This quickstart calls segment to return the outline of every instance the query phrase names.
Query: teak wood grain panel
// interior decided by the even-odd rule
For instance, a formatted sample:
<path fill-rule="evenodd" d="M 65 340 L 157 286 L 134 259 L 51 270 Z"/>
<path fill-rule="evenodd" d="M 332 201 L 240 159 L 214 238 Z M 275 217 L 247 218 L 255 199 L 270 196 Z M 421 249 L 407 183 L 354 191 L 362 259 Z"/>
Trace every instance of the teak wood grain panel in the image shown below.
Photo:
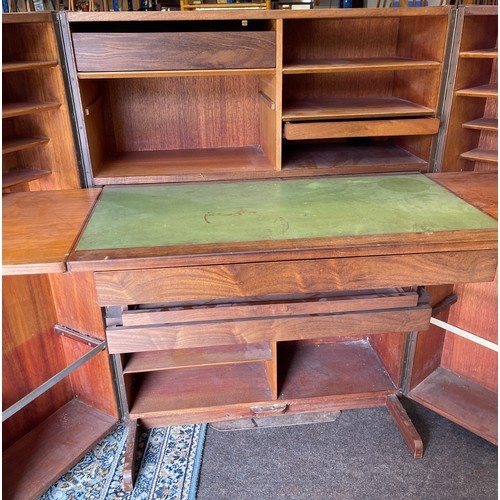
<path fill-rule="evenodd" d="M 90 71 L 170 70 L 189 69 L 265 68 L 275 67 L 275 32 L 232 32 L 225 32 L 186 32 L 126 33 L 73 33 L 73 44 L 77 69 L 82 72 Z"/>
<path fill-rule="evenodd" d="M 420 307 L 373 311 L 365 311 L 328 315 L 283 317 L 266 319 L 170 325 L 151 327 L 134 327 L 126 328 L 112 327 L 107 329 L 108 350 L 111 354 L 154 350 L 198 347 L 244 343 L 256 343 L 266 341 L 280 341 L 340 337 L 353 334 L 360 335 L 368 335 L 385 332 L 396 332 L 427 328 L 431 311 L 429 307 Z"/>
<path fill-rule="evenodd" d="M 66 366 L 64 352 L 58 338 L 53 331 L 56 315 L 52 301 L 50 286 L 47 276 L 31 275 L 33 276 L 5 276 L 2 280 L 2 395 L 4 410 L 14 404 Z M 7 448 L 72 398 L 71 386 L 68 380 L 63 380 L 3 423 L 3 446 Z"/>
<path fill-rule="evenodd" d="M 351 122 L 346 121 L 330 122 L 286 123 L 284 127 L 284 137 L 288 140 L 325 139 L 331 138 L 356 137 L 391 136 L 416 135 L 424 135 L 435 134 L 438 132 L 440 120 L 432 118 L 425 118 L 421 119 L 363 120 Z"/>
<path fill-rule="evenodd" d="M 251 297 L 263 297 L 278 294 L 313 293 L 399 286 L 408 286 L 489 280 L 493 279 L 496 268 L 496 250 L 464 252 L 440 252 L 424 254 L 391 255 L 375 257 L 361 257 L 246 264 L 241 264 L 159 269 L 96 273 L 97 300 L 100 305 L 116 305 L 188 301 Z"/>
<path fill-rule="evenodd" d="M 241 76 L 213 76 L 184 78 L 116 79 L 107 81 L 107 94 L 110 100 L 111 120 L 108 126 L 112 131 L 117 152 L 136 151 L 157 151 L 166 150 L 254 146 L 259 144 L 259 77 L 251 74 Z"/>
<path fill-rule="evenodd" d="M 66 271 L 65 262 L 74 242 L 99 194 L 101 189 L 47 191 L 32 193 L 14 193 L 3 196 L 3 274 L 21 274 L 55 272 Z"/>

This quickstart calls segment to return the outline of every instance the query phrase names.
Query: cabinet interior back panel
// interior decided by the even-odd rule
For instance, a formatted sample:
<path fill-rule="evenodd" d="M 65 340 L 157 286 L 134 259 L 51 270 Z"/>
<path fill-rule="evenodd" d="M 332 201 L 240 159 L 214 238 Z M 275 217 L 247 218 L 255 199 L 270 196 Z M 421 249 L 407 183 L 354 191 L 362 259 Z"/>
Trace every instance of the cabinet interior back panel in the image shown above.
<path fill-rule="evenodd" d="M 259 144 L 258 77 L 250 76 L 208 76 L 188 78 L 116 79 L 108 81 L 108 88 L 117 152 L 251 146 Z"/>

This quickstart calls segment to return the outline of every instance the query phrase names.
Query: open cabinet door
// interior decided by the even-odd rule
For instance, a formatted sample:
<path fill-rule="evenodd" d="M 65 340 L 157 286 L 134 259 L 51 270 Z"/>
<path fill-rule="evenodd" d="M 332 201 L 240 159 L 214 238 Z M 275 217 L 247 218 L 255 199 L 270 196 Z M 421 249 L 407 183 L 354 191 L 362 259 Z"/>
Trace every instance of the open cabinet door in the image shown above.
<path fill-rule="evenodd" d="M 497 445 L 498 403 L 498 355 L 497 351 L 498 333 L 498 311 L 497 294 L 498 276 L 494 281 L 487 283 L 461 284 L 441 287 L 429 287 L 434 319 L 445 321 L 444 325 L 436 321 L 427 331 L 410 334 L 410 355 L 405 386 L 407 396 L 493 443 Z M 457 174 L 436 174 L 432 176 L 457 194 L 492 216 L 497 217 L 495 203 L 497 192 L 496 181 L 488 185 L 488 179 L 497 179 L 495 174 L 470 172 Z M 480 185 L 480 197 L 472 192 L 469 181 L 472 177 L 484 180 Z M 472 333 L 465 339 L 461 330 Z M 447 327 L 446 323 L 458 328 Z M 480 200 L 479 204 L 472 200 Z"/>
<path fill-rule="evenodd" d="M 3 387 L 3 474 L 9 479 L 3 482 L 4 498 L 35 499 L 73 465 L 90 449 L 114 428 L 118 421 L 118 416 L 100 312 L 88 282 L 94 277 L 84 274 L 76 276 L 65 273 L 67 256 L 99 194 L 99 189 L 9 193 L 3 196 Z"/>

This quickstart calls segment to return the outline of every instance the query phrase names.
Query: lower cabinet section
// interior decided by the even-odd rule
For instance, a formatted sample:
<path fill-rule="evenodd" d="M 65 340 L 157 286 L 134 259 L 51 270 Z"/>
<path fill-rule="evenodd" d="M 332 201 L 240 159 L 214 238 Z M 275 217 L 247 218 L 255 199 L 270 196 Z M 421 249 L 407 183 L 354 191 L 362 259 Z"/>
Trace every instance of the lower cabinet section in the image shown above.
<path fill-rule="evenodd" d="M 400 381 L 392 379 L 385 367 L 384 354 L 379 355 L 370 338 L 342 339 L 252 344 L 239 346 L 225 346 L 188 350 L 174 350 L 116 355 L 123 368 L 122 390 L 128 407 L 128 416 L 148 426 L 155 426 L 197 422 L 255 418 L 283 413 L 355 408 L 386 405 L 386 397 L 397 392 Z M 400 374 L 404 342 L 400 342 L 401 349 L 395 353 Z M 384 334 L 379 337 L 398 336 L 404 337 L 404 334 Z M 192 352 L 191 360 L 186 356 Z"/>

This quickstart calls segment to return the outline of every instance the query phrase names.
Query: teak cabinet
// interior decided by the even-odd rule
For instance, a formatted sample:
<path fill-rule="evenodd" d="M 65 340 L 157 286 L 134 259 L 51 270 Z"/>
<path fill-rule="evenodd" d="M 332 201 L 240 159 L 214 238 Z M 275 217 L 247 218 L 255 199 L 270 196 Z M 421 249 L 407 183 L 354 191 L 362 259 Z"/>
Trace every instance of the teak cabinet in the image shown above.
<path fill-rule="evenodd" d="M 470 118 L 457 115 L 464 102 L 485 102 L 448 88 L 472 73 L 461 62 L 477 63 L 477 81 L 466 86 L 493 82 L 496 9 L 439 7 L 412 9 L 337 9 L 327 11 L 71 13 L 58 14 L 58 33 L 67 71 L 67 93 L 57 98 L 71 101 L 82 175 L 89 190 L 63 184 L 42 186 L 43 193 L 7 193 L 3 199 L 4 312 L 12 345 L 36 324 L 36 344 L 4 352 L 4 376 L 11 377 L 19 363 L 35 374 L 12 398 L 17 399 L 89 350 L 70 337 L 106 343 L 107 350 L 47 393 L 38 410 L 6 422 L 8 455 L 18 458 L 5 463 L 15 480 L 7 496 L 35 497 L 122 417 L 130 426 L 125 482 L 133 485 L 133 452 L 137 425 L 158 426 L 325 410 L 386 406 L 415 457 L 422 455 L 424 446 L 396 396 L 405 394 L 493 442 L 497 442 L 497 360 L 491 350 L 429 324 L 435 316 L 496 343 L 496 331 L 473 313 L 486 303 L 492 314 L 496 307 L 497 229 L 496 173 L 482 171 L 485 164 L 463 163 L 457 156 L 445 161 L 450 144 L 464 146 L 465 140 L 455 141 L 453 127 L 486 117 L 478 134 L 468 126 L 463 131 L 472 133 L 481 149 L 489 137 L 494 107 L 490 100 Z M 63 459 L 40 470 L 46 483 L 33 484 L 22 463 L 31 439 L 53 440 L 56 432 L 75 433 L 54 416 L 67 403 L 80 409 L 72 421 L 80 422 L 82 407 L 93 415 L 85 419 L 96 433 L 83 432 Z M 31 150 L 72 143 L 69 128 Z M 74 148 L 64 171 L 69 179 L 77 179 Z M 482 21 L 482 41 L 468 25 L 469 18 Z M 62 79 L 59 66 L 29 69 L 52 72 Z M 32 190 L 39 187 L 30 180 L 15 190 Z M 32 436 L 26 431 L 48 417 Z M 47 355 L 47 371 L 36 368 Z"/>

